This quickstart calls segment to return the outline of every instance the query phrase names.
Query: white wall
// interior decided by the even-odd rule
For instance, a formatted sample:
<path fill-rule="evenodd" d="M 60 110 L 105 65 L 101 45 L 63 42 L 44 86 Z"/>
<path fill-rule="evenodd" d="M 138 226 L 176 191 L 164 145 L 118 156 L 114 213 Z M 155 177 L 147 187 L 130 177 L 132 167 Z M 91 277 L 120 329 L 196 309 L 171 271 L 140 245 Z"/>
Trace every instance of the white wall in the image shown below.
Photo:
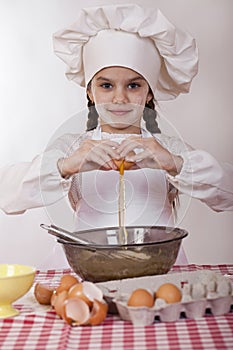
<path fill-rule="evenodd" d="M 63 122 L 82 109 L 86 104 L 84 91 L 64 78 L 65 65 L 53 54 L 51 37 L 54 32 L 75 20 L 78 10 L 84 6 L 92 6 L 107 3 L 122 3 L 126 1 L 50 0 L 0 0 L 0 23 L 1 43 L 0 66 L 0 166 L 20 161 L 28 161 L 43 150 L 52 135 Z M 232 25 L 233 2 L 228 0 L 138 0 L 137 3 L 159 7 L 170 20 L 196 37 L 200 53 L 200 67 L 199 74 L 194 80 L 190 94 L 179 97 L 176 101 L 160 104 L 164 114 L 186 141 L 195 147 L 207 150 L 219 160 L 233 162 L 232 113 L 233 108 L 232 89 L 232 64 L 233 60 L 232 43 Z M 233 236 L 232 231 L 233 213 L 216 213 L 196 200 L 192 200 L 188 210 L 180 226 L 186 228 L 190 234 L 183 242 L 190 261 L 194 263 L 233 263 Z M 49 223 L 48 212 L 44 209 L 35 209 L 18 216 L 7 215 L 0 212 L 0 262 L 16 262 L 39 266 L 54 247 L 54 239 L 39 227 L 40 223 Z M 84 127 L 85 121 L 80 121 L 80 129 Z"/>

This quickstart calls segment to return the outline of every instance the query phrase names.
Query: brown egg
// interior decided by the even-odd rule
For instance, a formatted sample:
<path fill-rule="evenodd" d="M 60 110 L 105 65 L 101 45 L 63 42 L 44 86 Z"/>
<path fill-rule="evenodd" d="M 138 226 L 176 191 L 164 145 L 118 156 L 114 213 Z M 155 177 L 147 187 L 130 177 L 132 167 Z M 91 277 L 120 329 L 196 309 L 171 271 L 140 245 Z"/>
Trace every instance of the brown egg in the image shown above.
<path fill-rule="evenodd" d="M 148 291 L 145 289 L 135 289 L 131 294 L 128 300 L 127 305 L 130 306 L 138 307 L 141 306 L 152 307 L 154 304 L 154 298 L 152 294 Z"/>
<path fill-rule="evenodd" d="M 160 298 L 166 301 L 166 303 L 175 303 L 181 301 L 182 295 L 181 290 L 175 285 L 171 283 L 164 283 L 166 284 L 162 284 L 157 290 L 155 294 L 156 299 L 157 298 Z"/>
<path fill-rule="evenodd" d="M 61 277 L 60 283 L 58 287 L 56 289 L 56 293 L 59 293 L 65 290 L 68 291 L 74 284 L 78 283 L 78 279 L 74 276 L 70 275 L 65 275 Z"/>
<path fill-rule="evenodd" d="M 40 283 L 36 283 L 34 290 L 34 294 L 36 299 L 40 304 L 45 305 L 50 305 L 51 303 L 51 299 L 54 289 L 55 288 L 51 287 L 48 285 Z"/>
<path fill-rule="evenodd" d="M 135 163 L 133 162 L 124 161 L 124 170 L 129 170 Z M 114 159 L 114 163 L 115 163 L 118 169 L 117 168 L 118 172 L 120 170 L 120 166 L 121 166 L 123 160 L 121 159 L 122 160 L 118 160 Z"/>
<path fill-rule="evenodd" d="M 113 160 L 116 165 L 118 169 L 116 170 L 120 171 L 121 163 L 122 165 L 123 160 L 124 160 L 124 165 L 124 170 L 129 170 L 134 164 L 135 166 L 135 162 L 131 162 L 125 161 L 124 159 L 120 159 L 120 160 L 113 159 Z M 134 153 L 136 152 L 132 151 L 130 152 L 129 152 L 128 156 L 132 156 L 136 154 Z"/>

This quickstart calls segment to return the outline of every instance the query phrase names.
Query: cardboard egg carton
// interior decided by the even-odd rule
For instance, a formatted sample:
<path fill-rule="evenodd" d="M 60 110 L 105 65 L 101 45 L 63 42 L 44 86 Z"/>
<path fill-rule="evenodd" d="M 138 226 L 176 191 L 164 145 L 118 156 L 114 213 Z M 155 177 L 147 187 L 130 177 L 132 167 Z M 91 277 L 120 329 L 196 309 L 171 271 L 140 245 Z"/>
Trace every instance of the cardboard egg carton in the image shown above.
<path fill-rule="evenodd" d="M 198 270 L 200 271 L 174 273 L 165 275 L 151 276 L 111 281 L 97 284 L 103 291 L 105 298 L 109 304 L 110 311 L 117 311 L 123 320 L 130 321 L 135 325 L 151 325 L 157 316 L 162 322 L 172 322 L 176 321 L 183 315 L 190 319 L 203 317 L 208 309 L 213 315 L 217 316 L 229 312 L 233 303 L 233 283 L 229 278 L 210 270 Z M 155 299 L 154 307 L 130 307 L 126 304 L 130 295 L 134 289 L 143 288 L 155 293 L 159 286 L 165 283 L 173 283 L 181 290 L 182 294 L 181 302 L 171 304 L 167 304 L 163 299 Z"/>

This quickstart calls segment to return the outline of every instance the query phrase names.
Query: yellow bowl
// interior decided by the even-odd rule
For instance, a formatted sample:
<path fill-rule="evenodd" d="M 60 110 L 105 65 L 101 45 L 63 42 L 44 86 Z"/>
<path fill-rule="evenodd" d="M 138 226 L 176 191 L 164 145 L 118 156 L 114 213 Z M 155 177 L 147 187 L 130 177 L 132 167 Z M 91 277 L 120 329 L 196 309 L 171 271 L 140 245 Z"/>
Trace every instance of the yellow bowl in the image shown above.
<path fill-rule="evenodd" d="M 12 303 L 27 293 L 31 287 L 33 283 L 36 271 L 37 270 L 33 267 L 23 265 L 13 264 L 0 264 L 0 318 L 4 318 L 8 317 L 15 316 L 20 312 L 13 307 L 12 308 Z"/>

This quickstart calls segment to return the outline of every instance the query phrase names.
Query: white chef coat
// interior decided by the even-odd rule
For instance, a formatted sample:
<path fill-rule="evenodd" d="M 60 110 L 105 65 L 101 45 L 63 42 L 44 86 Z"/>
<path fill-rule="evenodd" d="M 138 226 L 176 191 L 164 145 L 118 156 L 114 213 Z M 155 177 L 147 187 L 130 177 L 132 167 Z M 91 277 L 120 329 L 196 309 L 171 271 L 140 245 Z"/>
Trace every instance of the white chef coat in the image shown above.
<path fill-rule="evenodd" d="M 67 134 L 60 138 L 42 154 L 34 158 L 32 162 L 26 162 L 0 168 L 0 208 L 8 214 L 21 213 L 30 208 L 48 206 L 68 195 L 72 206 L 77 212 L 77 224 L 80 229 L 95 225 L 100 227 L 117 226 L 116 191 L 119 173 L 113 171 L 91 172 L 76 175 L 69 179 L 61 178 L 57 165 L 57 160 L 73 152 L 84 139 L 96 137 L 97 130 L 78 135 Z M 184 160 L 181 172 L 177 176 L 172 176 L 161 170 L 144 169 L 125 172 L 126 184 L 126 197 L 127 207 L 126 224 L 165 225 L 170 224 L 172 219 L 172 209 L 167 197 L 169 182 L 182 193 L 189 195 L 200 200 L 216 211 L 233 210 L 233 166 L 229 164 L 220 164 L 211 155 L 204 151 L 192 149 L 177 138 L 164 135 L 155 134 L 156 139 L 173 154 L 181 156 Z M 93 201 L 93 173 L 95 178 L 94 185 L 98 184 L 98 200 Z M 131 186 L 138 178 L 142 184 L 144 179 L 144 186 Z M 95 220 L 90 221 L 90 211 L 95 211 Z M 111 138 L 115 135 L 103 133 L 102 137 Z M 157 178 L 156 187 L 151 185 Z M 103 191 L 100 198 L 101 185 Z M 111 197 L 114 192 L 115 198 Z"/>
<path fill-rule="evenodd" d="M 125 223 L 128 226 L 145 225 L 174 226 L 172 206 L 168 198 L 168 182 L 165 171 L 150 169 L 140 169 L 132 171 L 125 171 L 124 175 L 125 187 L 126 212 Z M 80 199 L 77 200 L 73 199 L 73 206 L 75 206 L 76 218 L 76 223 L 75 230 L 80 230 L 91 229 L 97 227 L 103 227 L 118 226 L 118 208 L 119 186 L 119 172 L 111 171 L 96 170 L 80 174 L 81 178 L 73 179 L 73 183 L 81 181 L 81 188 Z M 125 135 L 102 133 L 99 126 L 92 134 L 92 139 L 99 140 L 109 138 L 119 143 L 126 137 L 132 136 L 130 135 Z M 151 137 L 151 134 L 142 128 L 142 137 Z M 71 197 L 73 192 L 77 192 L 71 188 Z M 136 152 L 141 150 L 135 150 Z"/>

